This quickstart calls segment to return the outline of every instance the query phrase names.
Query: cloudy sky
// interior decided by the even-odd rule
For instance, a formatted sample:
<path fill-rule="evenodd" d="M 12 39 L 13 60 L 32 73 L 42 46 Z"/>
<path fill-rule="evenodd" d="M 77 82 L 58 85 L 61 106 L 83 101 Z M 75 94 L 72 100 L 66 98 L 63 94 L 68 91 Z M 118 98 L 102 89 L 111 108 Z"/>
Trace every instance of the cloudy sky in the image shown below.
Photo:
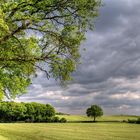
<path fill-rule="evenodd" d="M 38 78 L 34 79 L 32 84 L 29 88 L 29 93 L 17 99 L 17 101 L 21 101 L 30 102 L 34 101 L 42 103 L 49 103 L 53 105 L 58 111 L 75 114 L 84 114 L 87 107 L 88 107 L 92 104 L 97 104 L 103 107 L 105 114 L 133 114 L 140 115 L 140 17 L 140 0 L 104 0 L 104 6 L 100 10 L 100 16 L 96 19 L 95 24 L 95 28 L 94 32 L 87 32 L 87 39 L 81 46 L 81 48 L 86 48 L 86 52 L 81 50 L 81 58 L 82 64 L 79 65 L 76 72 L 73 73 L 74 81 L 69 84 L 67 88 L 63 88 L 57 83 L 52 79 L 48 81 L 40 72 Z"/>

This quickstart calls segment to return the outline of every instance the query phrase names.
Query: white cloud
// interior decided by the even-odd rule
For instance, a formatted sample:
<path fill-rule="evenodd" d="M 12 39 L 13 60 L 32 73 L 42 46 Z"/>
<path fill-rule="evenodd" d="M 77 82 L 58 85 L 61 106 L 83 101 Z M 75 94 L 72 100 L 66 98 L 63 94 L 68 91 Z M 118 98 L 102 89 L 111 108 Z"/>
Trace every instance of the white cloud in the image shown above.
<path fill-rule="evenodd" d="M 110 96 L 110 98 L 115 99 L 124 99 L 135 100 L 140 99 L 140 94 L 136 93 L 133 93 L 128 91 L 127 93 L 115 94 Z"/>

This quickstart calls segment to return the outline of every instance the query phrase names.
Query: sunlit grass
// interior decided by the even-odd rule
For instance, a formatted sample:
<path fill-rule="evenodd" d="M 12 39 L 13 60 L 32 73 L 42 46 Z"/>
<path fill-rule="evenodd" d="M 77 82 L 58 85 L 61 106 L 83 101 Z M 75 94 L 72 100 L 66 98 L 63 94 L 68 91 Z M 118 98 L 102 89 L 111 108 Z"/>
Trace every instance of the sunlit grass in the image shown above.
<path fill-rule="evenodd" d="M 10 123 L 6 124 L 0 124 L 0 140 L 140 140 L 140 125 L 123 123 L 66 123 L 62 124 L 58 123 L 53 123 L 47 124 L 43 123 L 41 124 L 33 123 L 35 124 L 30 123 L 8 124 Z"/>
<path fill-rule="evenodd" d="M 139 117 L 137 116 L 123 115 L 113 115 L 111 116 L 103 116 L 99 118 L 97 118 L 97 121 L 125 121 L 123 120 L 127 121 L 129 119 L 136 119 Z M 93 118 L 88 117 L 83 115 L 57 115 L 61 118 L 64 117 L 65 118 L 69 121 L 71 122 L 78 121 L 93 121 Z"/>

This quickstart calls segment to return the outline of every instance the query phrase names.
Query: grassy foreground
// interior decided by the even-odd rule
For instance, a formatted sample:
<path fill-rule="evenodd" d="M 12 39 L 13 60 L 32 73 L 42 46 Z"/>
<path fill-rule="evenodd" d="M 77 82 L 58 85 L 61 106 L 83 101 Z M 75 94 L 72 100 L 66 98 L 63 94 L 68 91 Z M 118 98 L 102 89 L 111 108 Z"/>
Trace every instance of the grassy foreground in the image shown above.
<path fill-rule="evenodd" d="M 0 140 L 140 140 L 140 125 L 123 123 L 67 123 L 63 124 L 58 123 L 48 124 L 43 123 L 37 124 L 27 123 L 18 123 L 14 124 L 12 123 L 10 124 L 0 124 Z"/>
<path fill-rule="evenodd" d="M 140 140 L 140 125 L 136 124 L 134 124 L 122 123 L 123 120 L 134 119 L 138 118 L 136 117 L 138 116 L 104 116 L 98 119 L 99 123 L 75 123 L 73 122 L 92 121 L 93 119 L 85 116 L 75 115 L 59 115 L 60 118 L 65 117 L 68 121 L 69 123 L 0 123 L 0 140 Z"/>

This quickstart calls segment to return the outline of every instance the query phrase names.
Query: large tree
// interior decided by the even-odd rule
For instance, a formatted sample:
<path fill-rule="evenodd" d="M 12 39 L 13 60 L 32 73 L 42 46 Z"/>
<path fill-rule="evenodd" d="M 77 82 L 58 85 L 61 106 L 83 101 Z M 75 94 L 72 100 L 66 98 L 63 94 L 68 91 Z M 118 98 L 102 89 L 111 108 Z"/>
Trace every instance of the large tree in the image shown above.
<path fill-rule="evenodd" d="M 86 31 L 93 28 L 93 22 L 94 18 L 98 15 L 98 9 L 101 4 L 100 0 L 1 0 L 0 3 L 0 97 L 2 98 L 5 96 L 12 98 L 16 97 L 16 95 L 22 94 L 26 91 L 26 87 L 30 85 L 31 81 L 33 75 L 36 75 L 38 69 L 46 73 L 47 78 L 52 77 L 61 81 L 70 80 L 71 76 L 69 75 L 76 69 L 76 64 L 80 55 L 79 50 L 80 43 L 85 39 L 85 35 Z"/>
<path fill-rule="evenodd" d="M 97 105 L 90 105 L 92 106 L 88 108 L 86 112 L 87 116 L 89 117 L 93 117 L 94 118 L 94 122 L 95 122 L 97 117 L 101 117 L 103 115 L 103 111 L 101 107 Z"/>

